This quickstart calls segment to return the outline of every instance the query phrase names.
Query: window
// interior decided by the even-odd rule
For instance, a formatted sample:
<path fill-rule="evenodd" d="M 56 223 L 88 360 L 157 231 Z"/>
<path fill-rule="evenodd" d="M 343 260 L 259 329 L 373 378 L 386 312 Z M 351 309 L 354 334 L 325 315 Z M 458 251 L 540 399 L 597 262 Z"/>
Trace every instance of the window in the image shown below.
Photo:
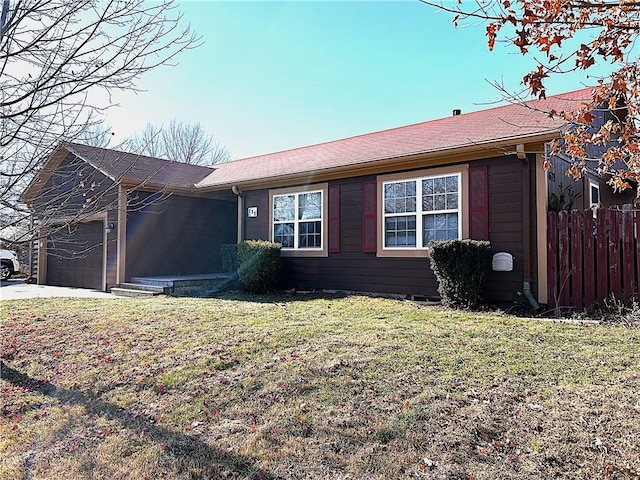
<path fill-rule="evenodd" d="M 323 190 L 307 191 L 273 195 L 272 199 L 273 211 L 273 241 L 281 243 L 284 250 L 323 250 L 323 198 L 324 194 Z"/>
<path fill-rule="evenodd" d="M 425 248 L 429 241 L 461 238 L 461 174 L 456 174 L 424 177 L 406 180 L 383 182 L 383 247 L 388 249 L 401 248 Z"/>
<path fill-rule="evenodd" d="M 600 204 L 600 194 L 599 185 L 595 183 L 591 182 L 589 182 L 590 198 L 590 207 L 598 207 Z"/>

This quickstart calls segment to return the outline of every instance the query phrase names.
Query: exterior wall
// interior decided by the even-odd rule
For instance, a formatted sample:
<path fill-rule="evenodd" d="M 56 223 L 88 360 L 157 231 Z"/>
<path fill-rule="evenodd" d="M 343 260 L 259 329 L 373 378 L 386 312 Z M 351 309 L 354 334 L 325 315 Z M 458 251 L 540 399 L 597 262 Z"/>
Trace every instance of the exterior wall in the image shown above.
<path fill-rule="evenodd" d="M 284 277 L 287 286 L 302 289 L 316 288 L 388 293 L 395 294 L 411 294 L 433 296 L 437 295 L 437 286 L 427 258 L 378 258 L 375 253 L 362 253 L 362 182 L 366 180 L 375 180 L 375 176 L 355 178 L 331 182 L 330 185 L 340 185 L 340 226 L 340 253 L 330 253 L 328 257 L 283 257 L 285 269 Z M 259 239 L 259 218 L 246 219 L 245 239 Z M 258 205 L 260 195 L 264 195 L 264 191 L 246 193 L 246 204 Z M 264 212 L 259 211 L 259 216 Z"/>
<path fill-rule="evenodd" d="M 164 194 L 165 198 L 152 201 L 162 195 L 136 192 L 129 195 L 126 217 L 126 226 L 119 223 L 119 204 L 119 185 L 81 160 L 70 154 L 62 161 L 32 204 L 36 218 L 44 225 L 43 232 L 55 231 L 58 225 L 79 221 L 100 221 L 105 227 L 103 242 L 103 267 L 100 273 L 103 279 L 103 287 L 106 291 L 133 276 L 208 273 L 222 271 L 219 250 L 222 243 L 236 243 L 237 207 L 235 202 Z M 38 243 L 42 246 L 39 265 L 38 281 L 43 284 L 46 280 L 46 239 Z"/>
<path fill-rule="evenodd" d="M 70 153 L 60 164 L 31 204 L 34 214 L 34 220 L 39 223 L 41 233 L 45 236 L 68 224 L 99 221 L 106 225 L 110 223 L 117 224 L 117 199 L 118 185 L 108 177 Z M 107 290 L 116 284 L 117 234 L 116 228 L 112 228 L 110 232 L 105 234 L 103 240 L 103 268 L 101 272 L 103 279 L 103 287 Z M 43 238 L 38 241 L 39 246 L 37 279 L 38 283 L 45 283 L 47 276 L 47 239 Z M 65 252 L 53 252 L 58 255 L 65 255 Z M 68 239 L 74 241 L 72 235 Z M 74 253 L 69 251 L 70 257 Z"/>
<path fill-rule="evenodd" d="M 220 272 L 222 268 L 220 256 L 220 244 L 236 243 L 237 206 L 235 201 L 227 201 L 172 195 L 166 198 L 155 199 L 151 194 L 135 192 L 129 194 L 129 210 L 127 214 L 126 243 L 126 261 L 125 278 L 128 282 L 132 277 L 163 275 L 182 275 Z"/>
<path fill-rule="evenodd" d="M 632 203 L 636 195 L 633 188 L 617 193 L 606 183 L 606 179 L 598 176 L 595 172 L 597 165 L 590 164 L 591 170 L 581 178 L 576 180 L 566 175 L 567 170 L 571 167 L 571 162 L 563 157 L 552 156 L 551 161 L 551 166 L 548 173 L 549 196 L 560 193 L 561 186 L 570 187 L 572 192 L 579 195 L 572 208 L 582 210 L 590 207 L 590 182 L 598 184 L 600 192 L 600 205 L 605 208 Z M 608 109 L 598 109 L 591 112 L 594 116 L 591 132 L 596 133 L 608 120 L 619 121 Z M 603 155 L 609 147 L 615 145 L 615 139 L 606 146 L 590 144 L 586 146 L 586 151 L 589 158 L 597 159 Z M 612 169 L 623 168 L 622 164 L 615 164 Z"/>
<path fill-rule="evenodd" d="M 489 239 L 494 253 L 501 252 L 507 252 L 513 255 L 513 272 L 498 272 L 490 271 L 487 277 L 485 287 L 485 295 L 489 300 L 503 302 L 520 301 L 524 300 L 518 294 L 523 288 L 525 255 L 524 250 L 524 232 L 523 213 L 524 209 L 523 184 L 523 163 L 515 157 L 511 157 L 488 159 L 477 163 L 488 166 Z M 532 198 L 534 208 L 536 203 Z"/>
<path fill-rule="evenodd" d="M 631 188 L 623 192 L 614 192 L 611 186 L 606 183 L 606 180 L 590 172 L 586 174 L 580 179 L 575 180 L 565 174 L 570 166 L 570 162 L 560 157 L 553 157 L 550 168 L 548 171 L 549 197 L 553 194 L 559 195 L 563 187 L 570 187 L 572 192 L 578 195 L 573 205 L 574 209 L 584 209 L 589 208 L 590 182 L 598 184 L 600 192 L 600 202 L 601 206 L 606 208 L 614 206 L 619 206 L 633 203 L 636 196 L 635 189 Z"/>
<path fill-rule="evenodd" d="M 74 156 L 70 153 L 61 163 L 34 200 L 32 206 L 38 220 L 45 221 L 58 218 L 73 219 L 79 216 L 88 216 L 116 206 L 118 186 L 115 182 L 83 161 Z"/>
<path fill-rule="evenodd" d="M 286 286 L 302 289 L 313 288 L 347 290 L 438 297 L 437 283 L 426 257 L 381 257 L 373 253 L 363 253 L 363 182 L 377 180 L 375 175 L 331 181 L 329 187 L 340 185 L 340 252 L 314 258 L 290 256 L 283 257 Z M 489 239 L 495 252 L 504 251 L 514 255 L 514 270 L 510 272 L 489 272 L 485 286 L 487 300 L 498 302 L 509 302 L 523 300 L 518 293 L 522 291 L 524 270 L 523 231 L 523 163 L 514 156 L 469 162 L 469 166 L 486 166 L 488 170 Z M 264 223 L 269 215 L 268 205 L 264 203 L 264 197 L 268 198 L 268 190 L 244 192 L 243 239 L 264 239 Z M 247 218 L 247 207 L 258 207 L 258 217 Z M 532 219 L 535 219 L 535 188 L 532 188 Z M 533 250 L 535 246 L 536 231 L 534 227 L 531 232 Z M 531 165 L 532 185 L 535 186 L 535 166 Z M 532 277 L 536 274 L 535 256 L 532 260 Z M 325 220 L 325 229 L 329 223 Z"/>

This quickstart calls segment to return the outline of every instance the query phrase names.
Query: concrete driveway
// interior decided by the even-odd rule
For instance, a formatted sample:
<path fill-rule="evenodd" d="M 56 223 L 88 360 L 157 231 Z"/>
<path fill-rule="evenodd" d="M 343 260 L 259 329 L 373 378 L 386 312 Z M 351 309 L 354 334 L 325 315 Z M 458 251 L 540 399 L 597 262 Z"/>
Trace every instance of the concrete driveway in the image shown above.
<path fill-rule="evenodd" d="M 0 300 L 6 300 L 27 299 L 32 298 L 61 297 L 94 298 L 112 298 L 110 299 L 124 298 L 105 292 L 87 289 L 29 284 L 19 279 L 12 279 L 0 282 Z"/>

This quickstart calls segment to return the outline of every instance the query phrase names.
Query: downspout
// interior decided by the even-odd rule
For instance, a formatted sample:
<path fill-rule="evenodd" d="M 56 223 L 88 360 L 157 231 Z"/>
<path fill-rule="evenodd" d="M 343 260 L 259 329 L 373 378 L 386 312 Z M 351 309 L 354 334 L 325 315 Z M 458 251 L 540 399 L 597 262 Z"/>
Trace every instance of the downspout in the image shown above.
<path fill-rule="evenodd" d="M 531 290 L 531 174 L 530 163 L 524 148 L 524 144 L 517 144 L 516 149 L 517 157 L 522 161 L 523 169 L 523 240 L 524 262 L 523 294 L 534 311 L 537 311 L 540 307 Z"/>
<path fill-rule="evenodd" d="M 244 208 L 244 200 L 241 191 L 239 187 L 234 185 L 231 190 L 237 199 L 237 243 L 243 242 L 244 236 L 244 224 L 243 220 Z"/>

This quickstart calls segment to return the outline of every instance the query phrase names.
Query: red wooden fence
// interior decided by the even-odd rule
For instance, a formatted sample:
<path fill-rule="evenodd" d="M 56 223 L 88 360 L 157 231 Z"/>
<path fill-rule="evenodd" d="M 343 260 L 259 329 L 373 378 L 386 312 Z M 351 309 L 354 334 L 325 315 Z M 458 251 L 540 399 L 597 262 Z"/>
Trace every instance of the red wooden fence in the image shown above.
<path fill-rule="evenodd" d="M 548 241 L 548 305 L 550 309 L 563 308 L 572 308 L 578 310 L 590 310 L 597 307 L 603 307 L 605 298 L 612 296 L 627 303 L 640 297 L 640 243 L 637 238 L 640 231 L 640 211 L 626 210 L 622 211 L 599 209 L 595 213 L 591 209 L 584 211 L 575 211 L 549 212 L 548 217 L 547 237 Z"/>

